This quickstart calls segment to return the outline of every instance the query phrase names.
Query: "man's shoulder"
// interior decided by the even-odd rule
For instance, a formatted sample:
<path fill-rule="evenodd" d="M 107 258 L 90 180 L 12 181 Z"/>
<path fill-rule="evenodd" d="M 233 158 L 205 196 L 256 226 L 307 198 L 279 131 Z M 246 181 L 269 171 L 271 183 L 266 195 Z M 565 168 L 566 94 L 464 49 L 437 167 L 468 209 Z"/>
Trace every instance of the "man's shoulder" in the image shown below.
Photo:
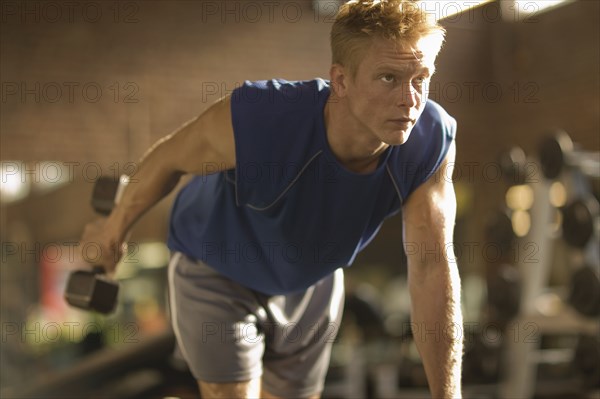
<path fill-rule="evenodd" d="M 289 97 L 292 99 L 297 97 L 299 93 L 320 93 L 329 91 L 329 81 L 321 78 L 316 78 L 308 80 L 288 80 L 280 78 L 274 78 L 267 80 L 246 80 L 235 90 L 232 97 L 235 101 L 236 99 L 243 100 L 248 99 L 249 95 L 258 95 L 265 94 L 270 96 L 269 99 L 274 99 L 278 96 Z"/>
<path fill-rule="evenodd" d="M 440 121 L 448 119 L 454 120 L 454 119 L 443 106 L 432 100 L 428 98 L 423 114 L 427 114 L 430 117 Z"/>
<path fill-rule="evenodd" d="M 282 79 L 277 79 L 250 81 L 245 81 L 242 85 L 235 89 L 231 96 L 231 108 L 234 130 L 239 130 L 243 128 L 266 129 L 274 129 L 280 132 L 284 126 L 302 125 L 301 121 L 318 118 L 329 94 L 329 83 L 323 79 L 317 78 L 310 80 L 301 80 L 293 81 Z"/>
<path fill-rule="evenodd" d="M 441 105 L 432 100 L 427 100 L 427 102 L 423 112 L 419 119 L 423 126 L 434 126 L 441 129 L 443 133 L 455 137 L 457 122 Z"/>

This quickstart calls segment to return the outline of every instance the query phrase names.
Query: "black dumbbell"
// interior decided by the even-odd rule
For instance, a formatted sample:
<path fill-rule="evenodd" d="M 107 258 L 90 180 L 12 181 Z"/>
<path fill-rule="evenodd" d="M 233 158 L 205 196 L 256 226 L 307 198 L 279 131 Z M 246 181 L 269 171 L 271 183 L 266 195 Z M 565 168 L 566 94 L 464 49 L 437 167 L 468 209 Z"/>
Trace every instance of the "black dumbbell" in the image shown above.
<path fill-rule="evenodd" d="M 539 159 L 541 168 L 544 175 L 549 179 L 553 179 L 557 178 L 565 167 L 574 167 L 581 171 L 585 176 L 598 178 L 600 175 L 600 152 L 593 152 L 577 150 L 569 135 L 563 130 L 558 129 L 553 131 L 541 141 L 539 149 Z"/>
<path fill-rule="evenodd" d="M 90 270 L 78 270 L 71 273 L 68 280 L 64 296 L 66 301 L 71 305 L 86 310 L 91 310 L 103 313 L 110 313 L 115 309 L 119 287 L 118 283 L 106 276 L 102 266 L 95 266 Z M 93 190 L 92 199 L 92 206 L 98 213 L 106 215 L 110 213 L 118 199 L 121 179 L 117 179 L 110 177 L 101 177 L 96 182 Z"/>
<path fill-rule="evenodd" d="M 570 245 L 577 248 L 584 248 L 594 234 L 595 224 L 600 216 L 600 205 L 594 196 L 588 194 L 588 196 L 574 200 L 561 209 L 562 217 L 562 232 L 564 240 Z"/>
<path fill-rule="evenodd" d="M 102 313 L 111 313 L 114 309 L 116 305 L 119 286 L 116 282 L 105 276 L 104 269 L 100 266 L 96 266 L 91 270 L 78 270 L 71 273 L 68 280 L 65 295 L 65 300 L 71 305 L 86 310 L 93 310 Z"/>
<path fill-rule="evenodd" d="M 93 190 L 91 204 L 94 210 L 98 213 L 104 215 L 109 215 L 115 205 L 120 185 L 120 179 L 110 176 L 102 176 L 96 180 Z"/>

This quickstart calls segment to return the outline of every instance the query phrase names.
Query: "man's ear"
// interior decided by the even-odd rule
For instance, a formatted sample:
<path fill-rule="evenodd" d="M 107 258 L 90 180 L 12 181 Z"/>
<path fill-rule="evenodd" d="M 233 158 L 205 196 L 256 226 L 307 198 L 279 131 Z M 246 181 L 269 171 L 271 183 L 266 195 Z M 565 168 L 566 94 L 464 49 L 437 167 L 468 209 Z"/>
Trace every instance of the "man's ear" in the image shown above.
<path fill-rule="evenodd" d="M 347 92 L 347 85 L 350 78 L 346 68 L 339 64 L 335 63 L 331 65 L 330 72 L 330 79 L 332 90 L 337 96 L 341 98 L 345 96 Z"/>

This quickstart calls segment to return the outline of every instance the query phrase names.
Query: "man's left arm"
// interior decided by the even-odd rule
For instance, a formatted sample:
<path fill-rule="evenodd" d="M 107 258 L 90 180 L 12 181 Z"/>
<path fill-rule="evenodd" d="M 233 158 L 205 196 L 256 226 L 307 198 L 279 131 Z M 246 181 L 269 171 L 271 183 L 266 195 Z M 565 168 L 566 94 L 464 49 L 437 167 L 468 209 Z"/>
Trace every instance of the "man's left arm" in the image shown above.
<path fill-rule="evenodd" d="M 414 340 L 423 361 L 431 393 L 433 398 L 461 398 L 462 328 L 462 320 L 460 296 L 460 278 L 452 244 L 456 210 L 456 200 L 451 176 L 455 157 L 455 146 L 453 142 L 447 155 L 437 172 L 413 192 L 403 207 L 403 239 L 408 261 L 408 281 L 411 298 L 411 315 Z"/>

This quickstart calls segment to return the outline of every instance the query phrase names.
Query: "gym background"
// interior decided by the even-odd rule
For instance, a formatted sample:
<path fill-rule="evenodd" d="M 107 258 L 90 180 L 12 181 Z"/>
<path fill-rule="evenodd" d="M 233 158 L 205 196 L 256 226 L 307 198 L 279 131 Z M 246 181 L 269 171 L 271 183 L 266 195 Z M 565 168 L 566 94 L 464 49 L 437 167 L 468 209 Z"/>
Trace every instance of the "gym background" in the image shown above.
<path fill-rule="evenodd" d="M 120 294 L 116 311 L 108 316 L 67 307 L 63 295 L 68 274 L 82 265 L 74 261 L 74 250 L 84 225 L 98 216 L 89 204 L 98 177 L 134 173 L 137 161 L 154 141 L 181 125 L 245 80 L 327 78 L 330 59 L 328 35 L 339 1 L 2 1 L 0 38 L 1 240 L 1 307 L 0 394 L 1 398 L 45 397 L 197 398 L 196 384 L 174 353 L 165 300 L 166 233 L 172 194 L 141 219 L 130 238 L 130 250 L 119 270 Z M 600 396 L 598 193 L 600 137 L 600 5 L 599 1 L 426 1 L 426 8 L 437 15 L 447 30 L 447 43 L 439 56 L 429 96 L 443 105 L 458 121 L 458 152 L 454 180 L 459 203 L 454 245 L 462 277 L 464 324 L 457 332 L 465 340 L 464 391 L 465 398 L 591 398 Z M 347 271 L 347 299 L 344 320 L 334 348 L 324 398 L 427 398 L 425 375 L 413 342 L 417 339 L 442 339 L 453 331 L 410 331 L 405 259 L 400 245 L 401 217 L 388 219 L 377 238 Z"/>

